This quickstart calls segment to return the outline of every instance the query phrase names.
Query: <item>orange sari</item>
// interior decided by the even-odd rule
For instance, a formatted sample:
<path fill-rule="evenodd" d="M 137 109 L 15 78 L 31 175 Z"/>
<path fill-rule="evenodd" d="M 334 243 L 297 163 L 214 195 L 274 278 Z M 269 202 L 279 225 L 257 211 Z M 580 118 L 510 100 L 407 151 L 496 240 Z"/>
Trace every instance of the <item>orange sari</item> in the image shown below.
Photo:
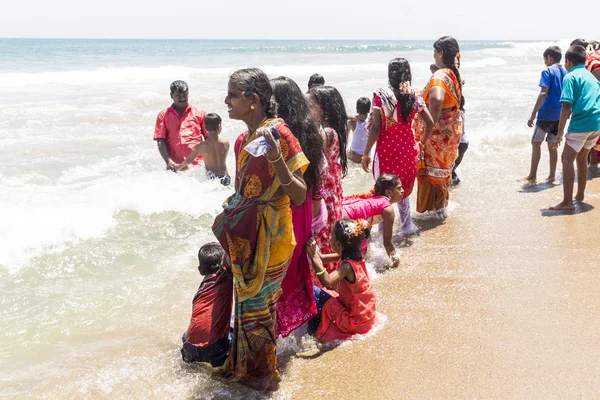
<path fill-rule="evenodd" d="M 223 373 L 224 378 L 246 384 L 258 390 L 273 390 L 277 388 L 279 377 L 277 369 L 276 324 L 276 304 L 282 292 L 281 285 L 296 246 L 292 224 L 292 216 L 289 196 L 273 199 L 281 185 L 271 163 L 264 157 L 253 157 L 243 149 L 248 143 L 256 138 L 256 132 L 250 135 L 243 133 L 236 143 L 235 150 L 237 165 L 236 179 L 240 188 L 224 205 L 224 211 L 216 217 L 213 227 L 213 232 L 230 258 L 235 290 L 235 322 L 232 345 Z M 296 138 L 281 119 L 268 119 L 260 127 L 277 129 L 281 136 L 279 140 L 282 156 L 291 172 L 304 171 L 309 164 Z"/>
<path fill-rule="evenodd" d="M 448 202 L 449 194 L 449 187 L 453 165 L 458 155 L 458 148 L 462 132 L 462 115 L 460 108 L 461 91 L 455 75 L 449 68 L 439 70 L 434 73 L 424 90 L 423 97 L 424 101 L 429 104 L 429 92 L 432 87 L 437 86 L 442 88 L 445 93 L 441 117 L 434 127 L 431 137 L 422 148 L 417 163 L 417 176 L 418 184 L 417 207 L 418 212 L 432 211 L 445 208 Z M 425 132 L 425 124 L 420 115 L 415 121 L 415 135 L 418 141 Z"/>

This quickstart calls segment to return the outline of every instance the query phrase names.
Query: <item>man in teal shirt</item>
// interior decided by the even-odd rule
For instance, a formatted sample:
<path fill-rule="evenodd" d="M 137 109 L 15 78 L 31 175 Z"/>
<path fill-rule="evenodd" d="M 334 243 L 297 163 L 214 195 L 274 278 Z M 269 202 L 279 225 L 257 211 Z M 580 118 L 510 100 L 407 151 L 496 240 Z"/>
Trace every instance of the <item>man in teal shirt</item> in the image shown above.
<path fill-rule="evenodd" d="M 573 191 L 575 176 L 574 161 L 577 160 L 578 186 L 575 201 L 580 202 L 584 201 L 584 193 L 586 185 L 588 172 L 588 155 L 590 150 L 596 143 L 600 135 L 600 83 L 584 66 L 586 59 L 586 51 L 584 47 L 575 45 L 569 48 L 565 55 L 565 67 L 569 72 L 563 80 L 562 91 L 560 100 L 562 104 L 558 129 L 559 141 L 556 146 L 562 141 L 567 120 L 571 116 L 571 120 L 566 136 L 566 143 L 562 154 L 563 176 L 563 190 L 564 194 L 563 201 L 554 207 L 550 207 L 551 210 L 574 210 Z"/>

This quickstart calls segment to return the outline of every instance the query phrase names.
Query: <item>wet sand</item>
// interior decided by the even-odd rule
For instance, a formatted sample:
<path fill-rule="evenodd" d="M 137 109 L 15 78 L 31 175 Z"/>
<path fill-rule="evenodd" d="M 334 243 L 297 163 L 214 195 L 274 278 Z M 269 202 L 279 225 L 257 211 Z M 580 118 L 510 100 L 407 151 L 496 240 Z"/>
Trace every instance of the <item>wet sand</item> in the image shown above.
<path fill-rule="evenodd" d="M 386 273 L 374 283 L 378 296 L 378 310 L 389 318 L 383 330 L 373 337 L 308 358 L 294 357 L 285 368 L 280 393 L 273 397 L 363 399 L 436 398 L 595 398 L 600 391 L 600 338 L 600 263 L 596 249 L 600 216 L 600 177 L 588 182 L 586 203 L 571 215 L 550 212 L 544 209 L 561 201 L 562 185 L 523 191 L 516 179 L 528 171 L 528 151 L 489 150 L 467 153 L 461 175 L 463 183 L 451 193 L 451 216 L 442 224 L 430 221 L 419 222 L 424 232 L 403 250 L 401 268 Z M 539 176 L 547 172 L 547 155 L 543 155 Z"/>

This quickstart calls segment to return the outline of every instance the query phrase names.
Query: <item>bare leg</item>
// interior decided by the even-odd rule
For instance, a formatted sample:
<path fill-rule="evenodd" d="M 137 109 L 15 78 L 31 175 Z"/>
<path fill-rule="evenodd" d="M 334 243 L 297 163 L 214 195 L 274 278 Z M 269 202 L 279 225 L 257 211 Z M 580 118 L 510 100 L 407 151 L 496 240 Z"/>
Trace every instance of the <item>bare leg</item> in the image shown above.
<path fill-rule="evenodd" d="M 555 179 L 556 175 L 556 171 L 558 156 L 558 152 L 557 148 L 553 147 L 553 144 L 549 142 L 548 145 L 549 156 L 550 160 L 549 159 L 550 165 L 550 170 L 549 175 L 546 181 L 551 184 Z"/>
<path fill-rule="evenodd" d="M 580 202 L 584 200 L 584 194 L 587 182 L 588 172 L 588 158 L 589 150 L 584 148 L 577 155 L 576 162 L 577 160 L 577 179 L 578 177 L 577 193 L 575 197 L 575 200 Z"/>
<path fill-rule="evenodd" d="M 529 175 L 524 179 L 533 183 L 536 181 L 537 175 L 537 171 L 539 163 L 541 156 L 541 142 L 532 142 L 532 148 L 531 165 Z"/>
<path fill-rule="evenodd" d="M 566 143 L 562 153 L 563 179 L 563 201 L 555 206 L 549 208 L 552 210 L 574 210 L 573 201 L 573 191 L 575 174 L 574 167 L 574 162 L 578 153 Z"/>

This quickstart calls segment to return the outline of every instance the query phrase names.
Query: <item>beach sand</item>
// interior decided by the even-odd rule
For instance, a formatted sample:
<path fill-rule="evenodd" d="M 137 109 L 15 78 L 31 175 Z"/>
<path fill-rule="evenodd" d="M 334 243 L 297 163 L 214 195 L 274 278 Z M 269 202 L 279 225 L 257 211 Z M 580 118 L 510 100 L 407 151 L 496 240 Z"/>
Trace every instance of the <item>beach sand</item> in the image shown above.
<path fill-rule="evenodd" d="M 571 215 L 551 213 L 544 209 L 559 202 L 562 195 L 562 186 L 522 191 L 514 173 L 528 170 L 529 152 L 489 149 L 480 153 L 468 152 L 460 172 L 462 184 L 451 192 L 451 215 L 443 224 L 430 221 L 418 222 L 424 231 L 403 251 L 401 268 L 383 274 L 374 284 L 378 297 L 378 311 L 387 316 L 387 322 L 381 332 L 364 340 L 309 358 L 295 357 L 285 368 L 280 396 L 296 398 L 392 399 L 405 398 L 595 398 L 600 390 L 600 343 L 597 333 L 600 328 L 600 270 L 596 247 L 600 202 L 600 177 L 588 182 L 586 203 Z M 545 153 L 540 168 L 540 178 L 547 170 Z"/>

